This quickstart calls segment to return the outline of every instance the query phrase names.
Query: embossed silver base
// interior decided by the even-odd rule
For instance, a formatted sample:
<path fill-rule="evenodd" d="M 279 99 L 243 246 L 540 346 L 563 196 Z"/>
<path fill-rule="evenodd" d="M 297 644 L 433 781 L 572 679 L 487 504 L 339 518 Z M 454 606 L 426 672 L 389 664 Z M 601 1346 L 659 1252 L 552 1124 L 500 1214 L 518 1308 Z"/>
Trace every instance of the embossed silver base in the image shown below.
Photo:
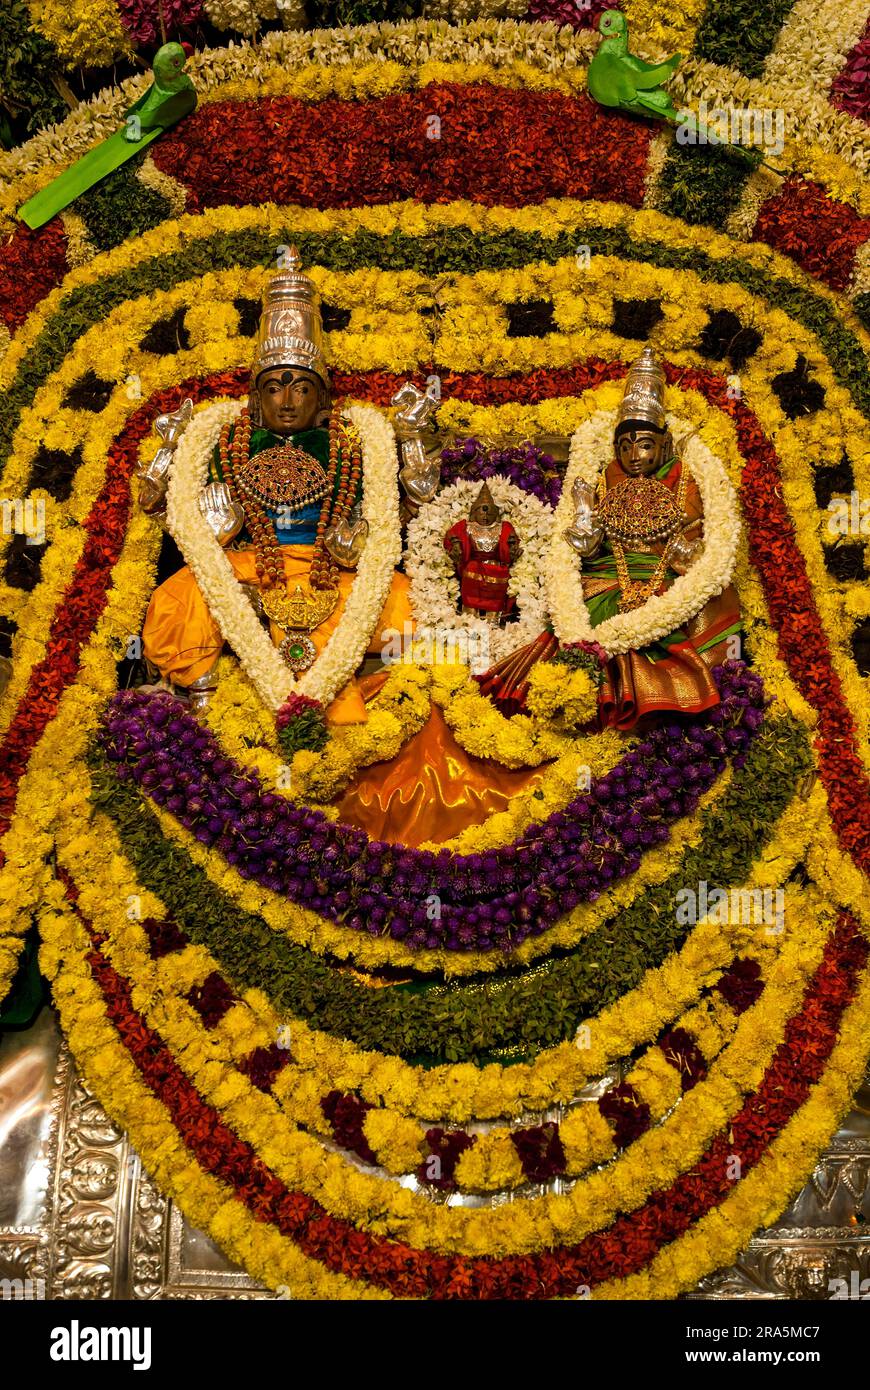
<path fill-rule="evenodd" d="M 53 1011 L 45 1009 L 31 1030 L 0 1037 L 0 1298 L 87 1299 L 272 1299 L 277 1297 L 230 1263 L 210 1239 L 187 1223 L 174 1203 L 157 1191 L 128 1142 L 76 1074 Z M 851 1221 L 858 1209 L 870 1217 L 870 1085 L 863 1086 L 853 1108 L 809 1182 L 776 1225 L 758 1234 L 734 1266 L 706 1277 L 686 1299 L 826 1299 L 832 1297 L 832 1280 L 845 1280 L 845 1290 L 870 1276 L 870 1230 Z"/>
<path fill-rule="evenodd" d="M 33 1029 L 0 1037 L 0 1302 L 5 1298 L 132 1300 L 276 1297 L 229 1263 L 211 1241 L 186 1223 L 174 1203 L 157 1191 L 127 1140 L 78 1077 L 52 1011 L 44 1010 Z"/>

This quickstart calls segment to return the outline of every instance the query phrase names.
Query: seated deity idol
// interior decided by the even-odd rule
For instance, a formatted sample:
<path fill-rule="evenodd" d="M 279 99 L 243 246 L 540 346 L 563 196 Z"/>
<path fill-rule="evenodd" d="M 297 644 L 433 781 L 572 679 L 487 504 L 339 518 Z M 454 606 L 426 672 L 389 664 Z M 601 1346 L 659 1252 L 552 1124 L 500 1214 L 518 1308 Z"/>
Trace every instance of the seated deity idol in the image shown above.
<path fill-rule="evenodd" d="M 225 550 L 235 575 L 246 588 L 287 664 L 297 673 L 312 665 L 336 628 L 354 579 L 353 571 L 366 540 L 366 523 L 358 520 L 363 485 L 360 442 L 330 403 L 329 375 L 323 352 L 321 314 L 314 284 L 301 270 L 297 249 L 291 249 L 286 268 L 271 278 L 265 293 L 247 407 L 234 425 L 225 428 L 211 460 L 208 483 L 200 498 L 200 510 Z M 164 679 L 202 704 L 214 687 L 216 665 L 224 639 L 190 569 L 185 566 L 154 590 L 142 632 L 144 656 Z M 405 576 L 397 572 L 371 642 L 376 647 L 385 628 L 402 629 L 410 617 Z M 352 723 L 366 719 L 360 685 L 354 678 L 329 706 L 332 723 Z M 166 489 L 146 482 L 140 497 L 147 510 L 156 510 Z"/>
<path fill-rule="evenodd" d="M 494 622 L 511 613 L 515 607 L 515 600 L 508 592 L 510 568 L 519 557 L 521 549 L 518 535 L 510 522 L 503 518 L 485 482 L 473 502 L 467 519 L 463 518 L 449 529 L 444 539 L 444 546 L 451 558 L 455 573 L 460 583 L 460 603 L 463 612 L 476 614 Z"/>
<path fill-rule="evenodd" d="M 697 560 L 703 545 L 703 507 L 697 485 L 675 456 L 664 407 L 665 373 L 648 347 L 630 369 L 614 432 L 615 455 L 596 488 L 579 480 L 572 493 L 577 509 L 574 523 L 564 535 L 583 558 L 582 586 L 593 628 L 617 614 L 639 609 L 652 597 L 663 592 Z M 684 626 L 653 643 L 609 659 L 599 697 L 599 723 L 624 730 L 663 712 L 697 714 L 714 706 L 720 700 L 711 669 L 737 653 L 732 639 L 742 630 L 736 590 L 729 584 Z"/>

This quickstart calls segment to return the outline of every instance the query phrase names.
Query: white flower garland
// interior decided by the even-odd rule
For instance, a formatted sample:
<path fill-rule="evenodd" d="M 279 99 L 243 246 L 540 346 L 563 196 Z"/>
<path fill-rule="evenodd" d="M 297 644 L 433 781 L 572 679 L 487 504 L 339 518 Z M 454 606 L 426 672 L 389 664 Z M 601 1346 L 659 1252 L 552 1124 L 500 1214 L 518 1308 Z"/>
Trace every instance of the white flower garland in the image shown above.
<path fill-rule="evenodd" d="M 266 706 L 277 711 L 293 690 L 328 704 L 350 679 L 363 660 L 384 605 L 401 552 L 396 449 L 392 426 L 378 410 L 368 406 L 352 405 L 346 413 L 361 435 L 363 459 L 363 517 L 369 524 L 369 533 L 354 582 L 336 629 L 312 667 L 298 680 L 284 663 L 256 615 L 225 554 L 200 513 L 197 499 L 207 480 L 209 462 L 224 424 L 240 415 L 242 403 L 222 401 L 198 411 L 176 448 L 168 489 L 167 524 L 195 578 L 214 619 L 251 678 Z"/>
<path fill-rule="evenodd" d="M 615 416 L 612 411 L 599 411 L 576 430 L 571 441 L 568 469 L 554 520 L 554 533 L 546 564 L 546 583 L 555 634 L 561 642 L 597 641 L 613 656 L 651 644 L 687 623 L 732 580 L 741 530 L 736 495 L 721 461 L 696 437 L 690 438 L 681 452 L 682 462 L 698 485 L 704 510 L 704 540 L 701 555 L 664 593 L 648 600 L 640 609 L 615 615 L 593 629 L 582 590 L 582 563 L 562 533 L 573 522 L 572 485 L 578 477 L 595 484 L 612 457 Z M 675 438 L 690 426 L 669 415 L 667 419 Z"/>
<path fill-rule="evenodd" d="M 508 592 L 517 598 L 519 620 L 501 628 L 479 617 L 456 612 L 460 586 L 443 543 L 446 532 L 457 522 L 467 516 L 482 483 L 460 479 L 443 489 L 408 526 L 404 566 L 410 582 L 409 597 L 417 626 L 456 635 L 458 648 L 468 650 L 474 670 L 483 670 L 540 636 L 547 619 L 547 600 L 544 579 L 545 562 L 553 525 L 553 510 L 503 477 L 495 476 L 487 480 L 493 499 L 516 529 L 523 551 L 509 573 Z M 474 659 L 476 653 L 487 653 L 483 661 Z"/>

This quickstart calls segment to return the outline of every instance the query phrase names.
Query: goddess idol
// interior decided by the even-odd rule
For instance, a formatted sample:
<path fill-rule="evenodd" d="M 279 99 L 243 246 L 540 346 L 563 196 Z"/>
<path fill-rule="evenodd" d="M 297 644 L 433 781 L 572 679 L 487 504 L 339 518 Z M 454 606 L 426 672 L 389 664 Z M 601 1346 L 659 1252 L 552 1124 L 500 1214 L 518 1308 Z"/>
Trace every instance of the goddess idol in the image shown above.
<path fill-rule="evenodd" d="M 443 842 L 535 790 L 541 765 L 568 753 L 585 726 L 623 730 L 672 710 L 696 715 L 719 702 L 712 668 L 727 657 L 726 640 L 739 630 L 739 613 L 729 573 L 688 609 L 679 606 L 680 624 L 657 628 L 654 638 L 606 645 L 615 620 L 644 615 L 707 551 L 701 495 L 687 468 L 675 456 L 664 413 L 664 373 L 648 349 L 631 368 L 614 430 L 615 455 L 603 471 L 574 470 L 573 521 L 559 538 L 550 507 L 502 479 L 476 491 L 470 482 L 439 488 L 439 470 L 421 443 L 429 405 L 410 383 L 397 396 L 401 467 L 393 427 L 374 407 L 331 404 L 317 295 L 295 252 L 266 288 L 247 405 L 217 402 L 193 416 L 191 403 L 157 423 L 165 446 L 141 471 L 140 499 L 148 511 L 161 511 L 188 564 L 154 591 L 143 627 L 143 651 L 166 687 L 177 689 L 207 718 L 226 639 L 260 704 L 250 706 L 251 732 L 262 714 L 305 724 L 306 740 L 291 748 L 294 793 L 332 803 L 340 819 L 378 839 L 414 845 Z M 386 633 L 428 629 L 425 598 L 442 584 L 458 596 L 447 605 L 451 630 L 477 623 L 492 633 L 498 682 L 449 665 L 427 675 L 373 670 L 367 656 L 381 666 Z M 396 567 L 402 557 L 399 481 L 407 494 L 409 572 L 419 575 L 417 547 L 431 545 L 432 583 L 412 588 Z M 562 545 L 571 565 L 554 584 L 544 580 L 547 550 Z M 311 719 L 323 721 L 323 734 L 311 742 Z M 583 641 L 570 636 L 571 621 L 580 621 Z M 497 695 L 508 677 L 510 701 Z M 541 635 L 524 647 L 517 637 Z"/>
<path fill-rule="evenodd" d="M 164 447 L 139 470 L 139 501 L 146 511 L 162 517 L 188 563 L 154 590 L 142 629 L 143 654 L 160 683 L 149 688 L 178 695 L 204 718 L 217 692 L 221 655 L 228 644 L 258 691 L 262 706 L 275 714 L 289 697 L 324 709 L 328 730 L 363 731 L 387 675 L 381 666 L 386 634 L 413 632 L 407 577 L 395 568 L 402 556 L 399 479 L 411 514 L 431 498 L 438 484 L 438 467 L 421 444 L 431 405 L 410 383 L 397 394 L 396 429 L 373 407 L 331 404 L 318 296 L 293 249 L 287 266 L 266 287 L 246 407 L 216 403 L 193 416 L 192 402 L 156 422 Z M 534 774 L 465 755 L 434 705 L 424 727 L 391 759 L 379 748 L 364 762 L 378 764 L 352 781 L 337 804 L 340 818 L 377 836 L 413 843 L 451 835 L 493 811 L 502 810 Z M 512 526 L 504 524 L 505 545 L 516 555 Z"/>
<path fill-rule="evenodd" d="M 666 424 L 664 370 L 648 347 L 630 368 L 614 431 L 614 455 L 596 483 L 579 475 L 573 485 L 574 521 L 563 536 L 582 559 L 582 589 L 592 629 L 620 614 L 639 613 L 655 597 L 665 592 L 697 562 L 704 546 L 704 513 L 698 486 L 683 462 L 675 457 L 672 435 Z M 599 724 L 624 730 L 663 712 L 698 714 L 720 702 L 712 669 L 739 652 L 740 612 L 736 590 L 729 582 L 673 630 L 608 659 L 599 695 Z"/>

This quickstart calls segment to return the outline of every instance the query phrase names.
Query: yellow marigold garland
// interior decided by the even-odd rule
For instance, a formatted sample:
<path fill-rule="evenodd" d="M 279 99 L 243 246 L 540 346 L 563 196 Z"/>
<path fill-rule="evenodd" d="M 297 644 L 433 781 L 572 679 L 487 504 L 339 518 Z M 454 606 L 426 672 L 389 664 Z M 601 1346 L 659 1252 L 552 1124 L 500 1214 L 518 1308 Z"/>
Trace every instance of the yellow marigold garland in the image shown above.
<path fill-rule="evenodd" d="M 654 1131 L 642 1137 L 602 1173 L 595 1173 L 578 1183 L 568 1197 L 551 1196 L 485 1210 L 431 1208 L 426 1199 L 354 1169 L 293 1126 L 287 1129 L 274 1099 L 258 1091 L 238 1072 L 226 1077 L 224 1067 L 215 1068 L 215 1039 L 208 1037 L 187 1000 L 136 986 L 132 1001 L 172 1047 L 174 1056 L 208 1103 L 215 1105 L 232 1127 L 255 1148 L 285 1182 L 312 1195 L 337 1217 L 364 1222 L 369 1230 L 408 1240 L 412 1245 L 477 1254 L 521 1253 L 552 1243 L 579 1240 L 621 1210 L 631 1210 L 658 1186 L 665 1186 L 698 1157 L 746 1092 L 757 1085 L 786 1021 L 800 1000 L 805 979 L 817 962 L 831 915 L 809 891 L 795 895 L 795 904 L 815 925 L 811 933 L 789 932 L 763 997 L 740 1018 L 732 1043 L 711 1067 L 706 1081 L 684 1096 L 679 1108 Z M 53 945 L 52 923 L 42 925 L 48 945 Z"/>
<path fill-rule="evenodd" d="M 367 1099 L 419 1115 L 427 1121 L 452 1117 L 461 1105 L 461 1119 L 506 1113 L 542 1103 L 545 1096 L 567 1100 L 589 1078 L 606 1070 L 609 1064 L 647 1041 L 697 999 L 700 981 L 724 966 L 738 949 L 753 945 L 754 933 L 723 931 L 703 922 L 696 927 L 680 953 L 649 974 L 641 984 L 589 1023 L 589 1047 L 580 1050 L 567 1043 L 547 1050 L 529 1065 L 478 1069 L 468 1064 L 422 1071 L 398 1059 L 363 1053 L 352 1044 L 316 1033 L 298 1020 L 290 1022 L 295 1067 L 280 1074 L 275 1089 L 281 1097 L 296 1096 L 299 1076 L 306 1071 L 316 1074 L 314 1099 L 333 1087 L 360 1089 Z M 99 815 L 90 832 L 83 834 L 80 827 L 87 822 L 87 775 L 78 768 L 68 785 L 69 825 L 58 828 L 61 858 L 78 880 L 87 872 L 93 886 L 83 889 L 83 901 L 95 921 L 110 931 L 117 918 L 117 902 L 136 902 L 141 918 L 166 916 L 162 903 L 141 887 L 125 861 L 112 825 Z M 778 884 L 813 836 L 825 798 L 817 786 L 809 802 L 795 801 L 783 817 L 780 828 L 754 870 L 754 884 L 763 888 Z M 187 948 L 181 957 L 169 956 L 155 967 L 148 958 L 142 929 L 132 922 L 115 939 L 114 951 L 133 949 L 133 955 L 116 956 L 119 968 L 135 977 L 159 969 L 161 993 L 172 992 L 176 967 L 183 972 L 182 984 L 188 989 L 191 961 L 201 980 L 218 967 L 203 948 Z M 280 1035 L 284 1020 L 273 1011 L 259 990 L 246 991 L 259 1031 L 257 1045 L 266 1045 Z M 390 1068 L 414 1086 L 378 1095 Z M 100 869 L 104 861 L 113 883 L 101 887 Z M 486 1109 L 494 1102 L 504 1104 L 504 1111 Z"/>

